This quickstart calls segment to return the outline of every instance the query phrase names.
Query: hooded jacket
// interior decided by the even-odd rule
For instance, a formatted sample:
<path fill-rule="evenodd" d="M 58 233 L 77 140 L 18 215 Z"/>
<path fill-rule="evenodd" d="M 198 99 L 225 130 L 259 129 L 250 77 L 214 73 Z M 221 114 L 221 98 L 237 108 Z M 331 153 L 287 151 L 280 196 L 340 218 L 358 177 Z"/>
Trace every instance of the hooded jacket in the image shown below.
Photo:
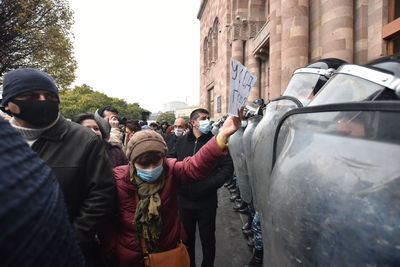
<path fill-rule="evenodd" d="M 180 185 L 202 179 L 208 174 L 208 170 L 213 168 L 217 159 L 225 155 L 227 151 L 222 151 L 216 143 L 215 138 L 213 138 L 193 157 L 189 157 L 179 163 L 176 159 L 167 158 L 165 162 L 164 169 L 166 173 L 164 186 L 160 193 L 161 203 L 160 212 L 162 220 L 162 227 L 159 245 L 159 251 L 165 251 L 175 248 L 180 240 L 184 240 L 186 236 L 178 214 L 178 193 Z M 137 193 L 137 186 L 130 181 L 130 165 L 114 167 L 114 175 L 116 182 L 119 201 L 119 215 L 107 230 L 103 234 L 101 238 L 108 252 L 114 255 L 116 262 L 116 266 L 143 267 L 143 259 L 142 250 L 135 229 L 133 222 L 137 203 L 135 197 Z"/>
<path fill-rule="evenodd" d="M 228 153 L 226 156 L 219 158 L 215 167 L 209 170 L 210 172 L 206 179 L 194 183 L 183 185 L 180 190 L 180 204 L 181 208 L 190 209 L 217 208 L 217 191 L 233 174 L 233 168 L 234 170 L 232 159 Z M 207 134 L 203 134 L 198 138 L 196 138 L 192 130 L 187 135 L 178 137 L 174 149 L 169 156 L 176 158 L 180 161 L 184 160 L 186 157 L 195 155 L 213 136 L 211 132 Z"/>

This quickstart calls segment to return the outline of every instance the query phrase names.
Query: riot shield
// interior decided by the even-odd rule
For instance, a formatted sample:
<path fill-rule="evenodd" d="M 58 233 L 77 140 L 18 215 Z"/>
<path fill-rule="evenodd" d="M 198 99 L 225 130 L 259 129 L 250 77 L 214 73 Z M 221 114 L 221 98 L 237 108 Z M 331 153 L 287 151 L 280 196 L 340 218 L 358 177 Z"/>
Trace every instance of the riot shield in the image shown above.
<path fill-rule="evenodd" d="M 274 150 L 277 155 L 271 175 L 267 196 L 268 213 L 262 225 L 264 236 L 264 266 L 400 266 L 399 242 L 400 238 L 400 119 L 400 103 L 369 102 L 304 108 L 290 111 L 285 115 L 277 129 Z M 283 144 L 277 149 L 277 143 Z"/>
<path fill-rule="evenodd" d="M 393 78 L 393 76 L 382 72 L 358 65 L 347 64 L 340 67 L 328 81 L 318 93 L 309 105 L 312 106 L 344 102 L 362 101 L 366 100 L 368 101 L 375 100 L 383 92 L 386 87 L 390 88 L 394 86 L 390 82 Z M 387 81 L 389 82 L 382 82 Z"/>
<path fill-rule="evenodd" d="M 268 186 L 271 169 L 272 155 L 273 140 L 277 124 L 283 115 L 288 111 L 292 109 L 297 108 L 302 105 L 307 105 L 313 94 L 313 90 L 319 81 L 320 75 L 324 75 L 326 70 L 311 68 L 301 68 L 295 71 L 282 97 L 276 99 L 268 104 L 265 109 L 263 117 L 254 131 L 251 143 L 251 150 L 254 174 L 251 179 L 253 180 L 254 193 L 257 197 L 253 201 L 254 205 L 261 215 L 261 219 L 266 212 L 266 194 Z"/>
<path fill-rule="evenodd" d="M 303 106 L 307 106 L 313 96 L 313 90 L 316 86 L 319 80 L 320 76 L 319 72 L 323 72 L 327 70 L 324 70 L 308 68 L 301 68 L 296 70 L 293 75 L 283 95 L 285 96 L 289 96 L 293 97 L 297 99 L 301 102 Z"/>
<path fill-rule="evenodd" d="M 257 115 L 250 117 L 248 120 L 247 126 L 243 134 L 243 139 L 242 137 L 244 155 L 246 160 L 246 164 L 248 173 L 249 184 L 251 188 L 253 203 L 256 198 L 255 193 L 255 188 L 256 186 L 254 177 L 255 175 L 255 170 L 253 153 L 251 149 L 252 139 L 253 134 L 259 122 L 261 121 L 262 117 L 261 115 Z M 255 206 L 255 207 L 257 211 L 257 207 Z"/>
<path fill-rule="evenodd" d="M 254 173 L 251 178 L 254 185 L 254 196 L 256 196 L 253 201 L 256 210 L 260 212 L 261 218 L 264 221 L 264 214 L 268 213 L 267 208 L 267 193 L 272 165 L 272 156 L 274 136 L 278 122 L 286 112 L 297 107 L 295 103 L 289 100 L 278 100 L 280 101 L 271 102 L 267 105 L 262 118 L 258 124 L 252 136 L 251 146 L 252 162 Z"/>
<path fill-rule="evenodd" d="M 252 195 L 251 188 L 249 182 L 248 169 L 247 171 L 246 158 L 244 153 L 243 142 L 243 135 L 246 127 L 242 127 L 231 136 L 229 140 L 229 144 L 228 148 L 234 164 L 234 169 L 236 174 L 237 180 L 237 185 L 240 191 L 241 199 L 247 203 L 250 203 L 252 200 Z"/>

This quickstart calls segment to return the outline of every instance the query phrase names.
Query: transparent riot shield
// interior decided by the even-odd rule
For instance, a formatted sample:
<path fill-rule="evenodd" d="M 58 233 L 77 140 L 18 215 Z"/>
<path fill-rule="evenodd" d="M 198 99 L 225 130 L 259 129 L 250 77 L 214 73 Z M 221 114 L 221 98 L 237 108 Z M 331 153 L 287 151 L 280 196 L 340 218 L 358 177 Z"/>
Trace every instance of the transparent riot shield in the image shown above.
<path fill-rule="evenodd" d="M 253 168 L 252 180 L 254 191 L 253 193 L 255 197 L 253 201 L 255 208 L 261 214 L 261 220 L 263 220 L 264 216 L 268 211 L 267 210 L 266 196 L 269 184 L 272 165 L 273 145 L 276 128 L 281 117 L 288 111 L 298 107 L 292 100 L 282 100 L 271 102 L 267 105 L 262 118 L 253 133 L 251 143 L 252 164 Z"/>
<path fill-rule="evenodd" d="M 252 195 L 251 188 L 249 183 L 249 179 L 246 161 L 246 157 L 244 152 L 243 143 L 243 135 L 246 127 L 242 127 L 231 136 L 229 140 L 229 144 L 228 148 L 234 164 L 234 169 L 236 174 L 237 180 L 237 185 L 240 191 L 241 199 L 247 203 L 250 203 L 252 200 Z"/>
<path fill-rule="evenodd" d="M 394 88 L 395 82 L 391 83 L 390 82 L 395 79 L 399 79 L 392 75 L 385 73 L 366 67 L 350 64 L 345 64 L 339 68 L 318 93 L 308 106 L 312 106 L 344 102 L 363 101 L 371 101 L 377 99 L 382 95 L 385 88 Z"/>
<path fill-rule="evenodd" d="M 243 134 L 243 145 L 244 155 L 246 160 L 246 164 L 248 173 L 249 185 L 251 186 L 252 200 L 256 199 L 255 192 L 255 188 L 256 186 L 254 176 L 255 178 L 255 169 L 253 153 L 251 149 L 252 141 L 252 137 L 257 126 L 260 121 L 261 121 L 262 117 L 261 115 L 257 115 L 250 117 L 248 120 L 247 126 Z"/>
<path fill-rule="evenodd" d="M 266 194 L 269 182 L 270 174 L 271 170 L 273 141 L 277 124 L 283 115 L 288 111 L 308 104 L 313 94 L 313 90 L 319 81 L 320 75 L 324 75 L 326 70 L 307 68 L 302 68 L 295 71 L 282 97 L 276 99 L 268 104 L 264 111 L 263 117 L 257 126 L 252 136 L 251 145 L 252 164 L 254 172 L 251 178 L 254 190 L 253 194 L 257 196 L 253 201 L 256 210 L 260 212 L 261 216 L 261 220 L 263 220 L 263 213 L 267 213 L 266 206 Z"/>
<path fill-rule="evenodd" d="M 293 110 L 285 115 L 277 129 L 275 145 L 276 160 L 271 175 L 269 188 L 265 195 L 268 205 L 262 226 L 265 247 L 264 266 L 400 266 L 399 244 L 400 236 L 400 111 L 400 103 L 369 102 L 337 105 L 331 105 Z"/>

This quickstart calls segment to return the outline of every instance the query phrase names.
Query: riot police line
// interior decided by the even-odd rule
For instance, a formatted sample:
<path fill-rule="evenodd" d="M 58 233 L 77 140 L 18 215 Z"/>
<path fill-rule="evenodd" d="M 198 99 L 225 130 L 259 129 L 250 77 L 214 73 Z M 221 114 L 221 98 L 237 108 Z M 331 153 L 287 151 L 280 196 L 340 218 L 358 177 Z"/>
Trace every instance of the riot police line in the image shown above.
<path fill-rule="evenodd" d="M 229 150 L 234 162 L 236 181 L 241 201 L 250 208 L 249 219 L 256 211 L 260 217 L 263 251 L 262 266 L 399 266 L 400 262 L 400 103 L 400 56 L 392 56 L 379 59 L 364 65 L 349 64 L 339 59 L 323 59 L 295 71 L 283 95 L 266 103 L 261 99 L 247 106 L 241 128 L 229 139 Z M 212 131 L 218 132 L 218 122 Z"/>

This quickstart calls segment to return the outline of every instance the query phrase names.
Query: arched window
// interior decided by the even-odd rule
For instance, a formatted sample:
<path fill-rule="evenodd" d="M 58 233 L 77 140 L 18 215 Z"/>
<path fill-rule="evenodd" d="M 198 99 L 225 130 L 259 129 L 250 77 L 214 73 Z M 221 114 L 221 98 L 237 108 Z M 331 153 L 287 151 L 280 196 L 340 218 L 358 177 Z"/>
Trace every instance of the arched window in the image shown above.
<path fill-rule="evenodd" d="M 211 65 L 212 60 L 213 62 L 213 42 L 212 33 L 212 29 L 210 29 L 208 35 L 208 64 L 209 68 Z"/>
<path fill-rule="evenodd" d="M 218 43 L 219 25 L 219 21 L 217 17 L 214 21 L 213 28 L 213 60 L 216 61 L 217 61 L 218 57 Z"/>
<path fill-rule="evenodd" d="M 206 70 L 209 64 L 208 61 L 208 39 L 207 36 L 204 40 L 203 47 L 203 60 L 204 70 Z"/>

